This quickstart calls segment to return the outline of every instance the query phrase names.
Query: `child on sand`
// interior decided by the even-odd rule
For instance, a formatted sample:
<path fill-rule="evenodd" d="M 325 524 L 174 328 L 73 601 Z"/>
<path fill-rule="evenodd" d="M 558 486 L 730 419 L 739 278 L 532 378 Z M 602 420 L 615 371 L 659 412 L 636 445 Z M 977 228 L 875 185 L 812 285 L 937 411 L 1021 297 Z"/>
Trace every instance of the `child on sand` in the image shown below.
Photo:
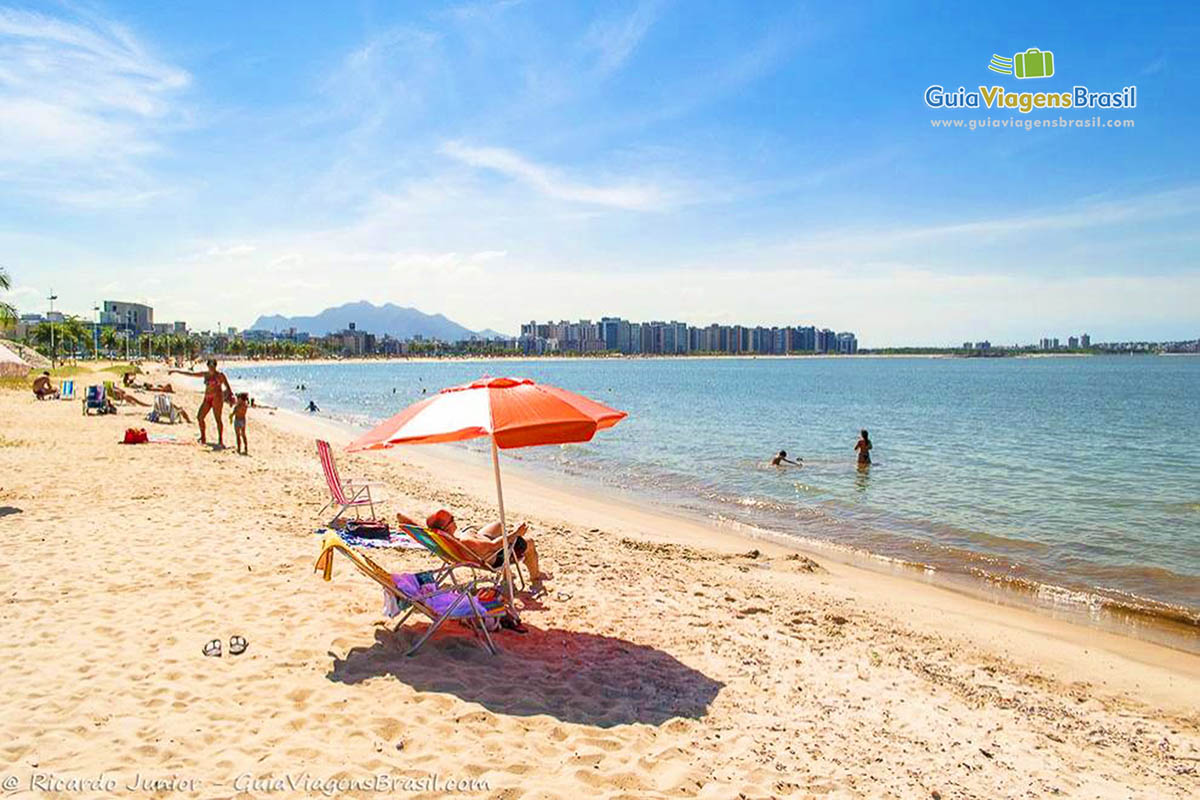
<path fill-rule="evenodd" d="M 236 403 L 231 411 L 230 418 L 234 428 L 236 439 L 237 453 L 248 455 L 248 444 L 246 434 L 246 417 L 249 404 L 249 396 L 247 392 L 241 392 L 236 395 Z"/>

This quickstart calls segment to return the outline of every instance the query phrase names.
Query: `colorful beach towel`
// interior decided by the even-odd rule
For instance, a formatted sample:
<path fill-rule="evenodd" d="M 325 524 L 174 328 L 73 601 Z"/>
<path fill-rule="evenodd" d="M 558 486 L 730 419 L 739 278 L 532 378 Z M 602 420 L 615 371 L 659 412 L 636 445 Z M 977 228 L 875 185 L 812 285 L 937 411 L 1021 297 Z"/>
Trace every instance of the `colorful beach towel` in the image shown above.
<path fill-rule="evenodd" d="M 359 548 L 392 549 L 412 549 L 419 550 L 424 548 L 401 531 L 390 531 L 387 538 L 360 537 L 343 531 L 337 531 L 340 538 L 349 546 Z M 322 536 L 330 530 L 326 528 L 319 528 L 313 532 Z"/>

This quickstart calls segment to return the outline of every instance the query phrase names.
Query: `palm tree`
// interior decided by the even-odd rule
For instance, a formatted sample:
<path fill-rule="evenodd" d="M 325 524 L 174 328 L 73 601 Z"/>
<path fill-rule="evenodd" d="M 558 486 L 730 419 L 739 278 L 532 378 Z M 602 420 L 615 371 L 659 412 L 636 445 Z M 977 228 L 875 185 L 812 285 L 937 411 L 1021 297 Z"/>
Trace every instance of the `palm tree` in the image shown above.
<path fill-rule="evenodd" d="M 105 326 L 100 331 L 99 338 L 101 346 L 106 350 L 111 359 L 114 355 L 120 342 L 120 339 L 117 334 L 115 327 L 111 326 Z"/>
<path fill-rule="evenodd" d="M 91 338 L 90 330 L 82 319 L 76 316 L 68 316 L 58 325 L 58 331 L 64 346 L 73 357 L 77 358 L 80 351 L 85 350 Z"/>
<path fill-rule="evenodd" d="M 17 322 L 17 313 L 15 308 L 7 302 L 0 301 L 0 327 L 6 327 Z M 6 269 L 0 266 L 0 290 L 7 291 L 11 289 L 11 279 Z"/>

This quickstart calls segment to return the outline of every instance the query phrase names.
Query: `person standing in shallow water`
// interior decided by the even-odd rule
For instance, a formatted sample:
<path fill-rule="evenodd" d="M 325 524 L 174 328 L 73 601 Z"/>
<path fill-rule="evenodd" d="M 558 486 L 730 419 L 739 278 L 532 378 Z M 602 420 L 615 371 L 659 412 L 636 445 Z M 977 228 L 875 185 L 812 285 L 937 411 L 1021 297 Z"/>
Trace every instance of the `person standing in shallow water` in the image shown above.
<path fill-rule="evenodd" d="M 872 448 L 872 444 L 869 438 L 869 432 L 865 429 L 860 430 L 860 438 L 857 442 L 854 449 L 857 453 L 857 463 L 859 467 L 869 466 L 871 463 L 870 451 Z"/>

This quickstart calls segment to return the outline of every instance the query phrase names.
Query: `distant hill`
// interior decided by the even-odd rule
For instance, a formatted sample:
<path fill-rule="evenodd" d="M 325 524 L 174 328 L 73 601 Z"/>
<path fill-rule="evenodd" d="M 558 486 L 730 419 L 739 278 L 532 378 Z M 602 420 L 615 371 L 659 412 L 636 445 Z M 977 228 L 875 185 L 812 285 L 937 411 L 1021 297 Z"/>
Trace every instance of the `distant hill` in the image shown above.
<path fill-rule="evenodd" d="M 282 331 L 294 327 L 297 331 L 319 336 L 346 329 L 350 323 L 355 323 L 356 329 L 378 335 L 388 334 L 398 339 L 410 339 L 418 335 L 428 339 L 435 338 L 445 341 L 459 341 L 475 336 L 490 338 L 504 335 L 490 330 L 475 332 L 441 314 L 428 315 L 414 308 L 401 307 L 390 303 L 378 307 L 367 301 L 358 301 L 327 309 L 314 316 L 295 316 L 271 315 L 259 317 L 249 329 L 254 330 Z"/>

